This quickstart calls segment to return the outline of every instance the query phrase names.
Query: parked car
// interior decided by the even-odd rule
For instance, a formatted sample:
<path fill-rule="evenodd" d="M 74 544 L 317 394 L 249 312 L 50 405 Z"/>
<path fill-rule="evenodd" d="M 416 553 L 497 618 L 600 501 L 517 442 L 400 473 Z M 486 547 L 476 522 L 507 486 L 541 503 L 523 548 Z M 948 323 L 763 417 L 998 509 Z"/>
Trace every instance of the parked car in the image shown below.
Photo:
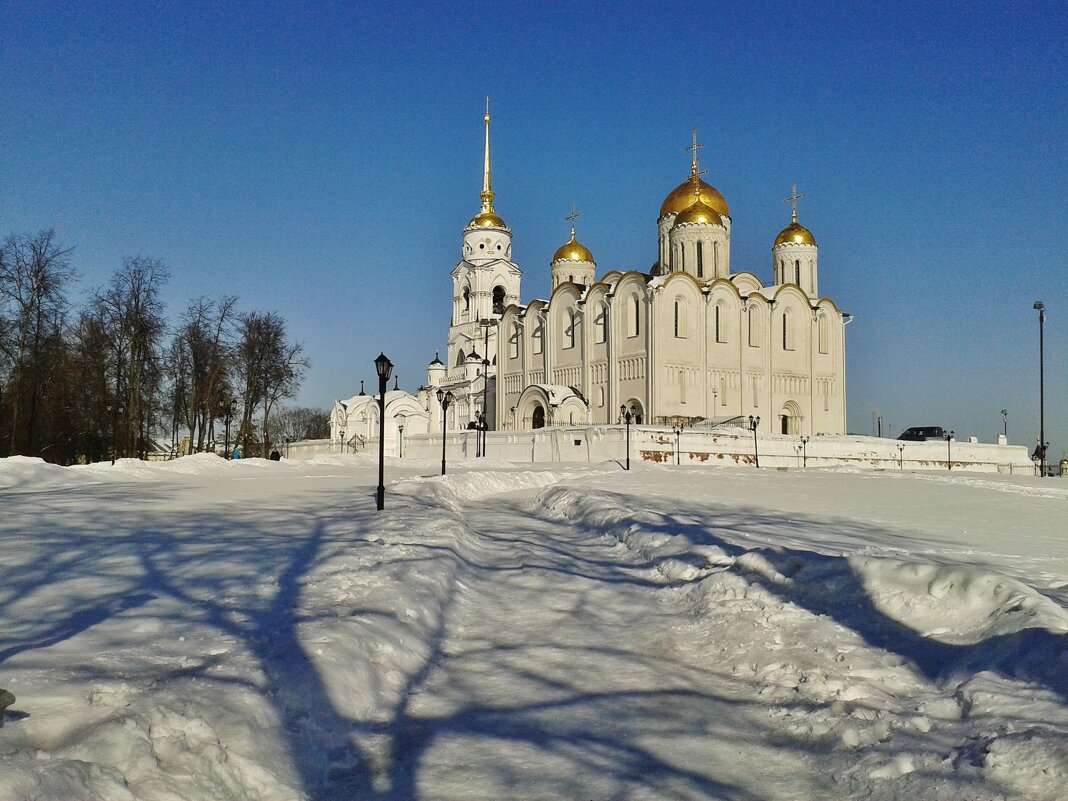
<path fill-rule="evenodd" d="M 930 426 L 922 427 L 911 427 L 905 430 L 898 438 L 898 440 L 913 441 L 940 440 L 945 439 L 946 433 L 942 427 Z"/>

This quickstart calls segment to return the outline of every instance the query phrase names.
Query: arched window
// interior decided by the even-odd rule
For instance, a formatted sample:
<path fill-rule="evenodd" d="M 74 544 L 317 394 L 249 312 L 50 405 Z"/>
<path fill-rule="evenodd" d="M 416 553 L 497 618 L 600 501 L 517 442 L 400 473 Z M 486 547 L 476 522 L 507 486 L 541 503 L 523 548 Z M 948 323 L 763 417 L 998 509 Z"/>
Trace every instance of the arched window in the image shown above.
<path fill-rule="evenodd" d="M 543 327 L 539 320 L 532 334 L 532 339 L 533 353 L 539 355 L 543 353 L 544 335 Z"/>
<path fill-rule="evenodd" d="M 795 350 L 795 334 L 794 327 L 792 323 L 792 312 L 788 309 L 782 313 L 782 344 L 783 350 Z"/>
<path fill-rule="evenodd" d="M 756 305 L 750 304 L 747 309 L 748 323 L 748 344 L 752 347 L 759 347 L 760 333 L 760 317 Z"/>
<path fill-rule="evenodd" d="M 685 253 L 685 246 L 680 244 L 680 255 L 681 265 L 680 270 L 685 272 L 686 268 Z"/>
<path fill-rule="evenodd" d="M 496 314 L 502 314 L 504 310 L 506 292 L 503 286 L 498 285 L 493 288 L 493 312 Z"/>
<path fill-rule="evenodd" d="M 720 247 L 718 242 L 713 243 L 714 273 L 715 277 L 720 275 L 719 259 L 720 253 Z"/>
<path fill-rule="evenodd" d="M 725 309 L 722 301 L 718 301 L 715 305 L 714 310 L 715 342 L 722 343 L 726 341 L 725 336 Z"/>
<path fill-rule="evenodd" d="M 518 324 L 512 323 L 511 333 L 509 337 L 509 358 L 514 359 L 519 358 L 519 345 L 521 334 L 520 328 Z"/>
<path fill-rule="evenodd" d="M 532 417 L 532 429 L 538 429 L 545 427 L 545 409 L 540 405 L 534 406 Z"/>
<path fill-rule="evenodd" d="M 562 337 L 562 346 L 564 350 L 574 348 L 576 339 L 576 316 L 574 311 L 568 309 L 562 319 L 563 326 Z"/>
<path fill-rule="evenodd" d="M 703 242 L 698 241 L 696 245 L 696 273 L 698 278 L 703 278 L 704 274 L 703 267 Z"/>
<path fill-rule="evenodd" d="M 602 344 L 606 342 L 607 334 L 607 308 L 604 304 L 600 304 L 596 312 L 594 320 L 594 327 L 595 343 Z"/>
<path fill-rule="evenodd" d="M 470 307 L 470 287 L 465 286 L 463 290 L 464 311 L 469 311 Z"/>
<path fill-rule="evenodd" d="M 685 302 L 683 298 L 677 297 L 674 302 L 674 336 L 677 338 L 685 338 L 687 334 L 686 329 Z"/>
<path fill-rule="evenodd" d="M 465 353 L 462 347 L 461 347 L 457 354 L 455 365 L 457 367 L 461 367 L 465 364 L 466 357 Z"/>
<path fill-rule="evenodd" d="M 794 266 L 795 268 L 795 283 L 800 284 L 800 264 L 799 260 L 795 260 Z"/>
<path fill-rule="evenodd" d="M 640 299 L 637 295 L 633 295 L 629 304 L 630 310 L 628 317 L 628 336 L 635 337 L 640 335 L 640 303 Z"/>

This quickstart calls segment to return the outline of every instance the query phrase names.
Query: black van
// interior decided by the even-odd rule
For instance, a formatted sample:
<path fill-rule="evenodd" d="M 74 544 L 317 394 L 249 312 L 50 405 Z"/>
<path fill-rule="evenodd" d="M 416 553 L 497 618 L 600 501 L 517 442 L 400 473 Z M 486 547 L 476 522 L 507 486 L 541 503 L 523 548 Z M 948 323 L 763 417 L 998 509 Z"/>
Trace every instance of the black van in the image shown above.
<path fill-rule="evenodd" d="M 946 438 L 946 431 L 941 427 L 935 427 L 912 427 L 905 430 L 898 438 L 898 440 L 913 441 L 940 440 Z"/>

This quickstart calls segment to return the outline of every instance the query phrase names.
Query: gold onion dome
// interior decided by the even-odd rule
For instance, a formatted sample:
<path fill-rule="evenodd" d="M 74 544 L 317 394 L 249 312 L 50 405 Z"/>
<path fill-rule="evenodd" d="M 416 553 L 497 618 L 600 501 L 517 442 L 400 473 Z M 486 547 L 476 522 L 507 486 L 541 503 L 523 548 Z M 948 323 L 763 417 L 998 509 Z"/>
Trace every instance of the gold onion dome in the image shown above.
<path fill-rule="evenodd" d="M 688 179 L 673 190 L 663 202 L 660 212 L 660 219 L 669 214 L 683 212 L 693 204 L 695 195 L 694 184 L 695 176 L 691 175 Z M 721 193 L 713 187 L 698 177 L 697 180 L 700 190 L 699 198 L 701 202 L 714 211 L 723 216 L 730 216 L 727 202 Z"/>
<path fill-rule="evenodd" d="M 501 217 L 491 211 L 484 211 L 475 216 L 468 224 L 466 228 L 494 228 L 507 229 L 507 226 Z"/>
<path fill-rule="evenodd" d="M 672 228 L 685 224 L 711 224 L 722 225 L 722 217 L 717 211 L 698 199 L 693 201 L 690 205 L 678 214 L 675 219 Z"/>
<path fill-rule="evenodd" d="M 796 219 L 779 233 L 775 240 L 774 246 L 778 246 L 786 244 L 795 244 L 816 246 L 816 242 L 813 235 L 809 230 L 798 223 Z"/>
<path fill-rule="evenodd" d="M 585 246 L 576 240 L 574 228 L 571 234 L 571 240 L 558 248 L 554 255 L 552 261 L 594 262 L 593 256 L 590 250 Z"/>

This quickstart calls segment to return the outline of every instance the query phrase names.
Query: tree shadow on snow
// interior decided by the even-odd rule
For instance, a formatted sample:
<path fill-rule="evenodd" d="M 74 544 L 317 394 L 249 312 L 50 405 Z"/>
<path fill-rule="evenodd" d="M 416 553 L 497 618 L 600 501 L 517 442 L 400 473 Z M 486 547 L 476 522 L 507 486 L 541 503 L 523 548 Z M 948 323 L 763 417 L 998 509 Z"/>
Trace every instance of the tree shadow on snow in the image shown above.
<path fill-rule="evenodd" d="M 830 618 L 860 635 L 868 644 L 907 659 L 929 680 L 962 682 L 983 670 L 1042 686 L 1058 694 L 1062 702 L 1068 701 L 1068 674 L 1059 669 L 1068 650 L 1068 636 L 1041 628 L 1025 628 L 1015 633 L 990 637 L 974 644 L 950 644 L 927 637 L 881 612 L 845 557 L 775 545 L 782 532 L 790 529 L 822 532 L 831 541 L 916 543 L 906 535 L 847 520 L 808 517 L 796 514 L 769 514 L 766 510 L 729 507 L 714 504 L 688 505 L 685 515 L 678 515 L 651 497 L 643 508 L 661 516 L 663 523 L 650 523 L 643 518 L 640 530 L 670 535 L 684 535 L 692 544 L 716 546 L 735 559 L 749 550 L 761 554 L 780 574 L 797 579 L 786 584 L 736 563 L 731 567 L 781 600 Z M 745 541 L 767 543 L 750 548 L 739 545 L 729 539 L 732 532 Z M 690 554 L 694 566 L 708 562 L 702 554 Z M 633 504 L 633 496 L 619 496 L 617 502 Z M 685 551 L 672 557 L 686 559 Z M 1061 654 L 1061 658 L 1050 659 L 1051 654 Z"/>

